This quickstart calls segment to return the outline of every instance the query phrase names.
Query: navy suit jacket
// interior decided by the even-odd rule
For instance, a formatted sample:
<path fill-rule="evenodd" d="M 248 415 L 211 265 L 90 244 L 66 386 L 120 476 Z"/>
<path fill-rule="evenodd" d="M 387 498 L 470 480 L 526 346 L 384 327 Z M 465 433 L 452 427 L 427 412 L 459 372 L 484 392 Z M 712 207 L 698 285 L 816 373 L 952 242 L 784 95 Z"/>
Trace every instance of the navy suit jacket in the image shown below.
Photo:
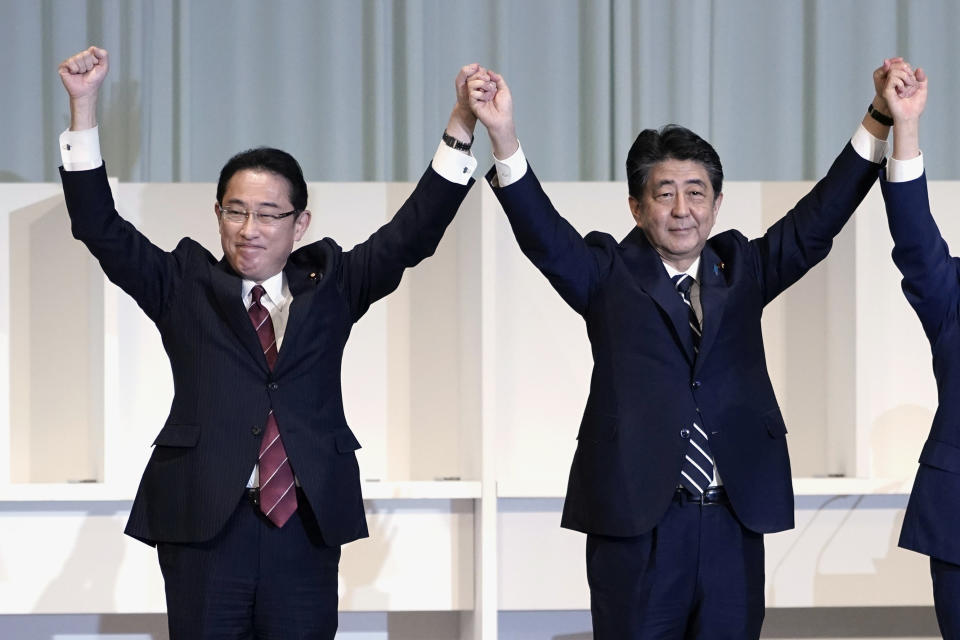
<path fill-rule="evenodd" d="M 746 527 L 757 532 L 774 532 L 794 526 L 793 496 L 785 426 L 767 373 L 761 330 L 762 308 L 828 254 L 833 240 L 874 183 L 880 166 L 862 159 L 848 143 L 827 174 L 791 211 L 758 239 L 749 240 L 734 230 L 710 238 L 701 253 L 700 273 L 703 333 L 699 356 L 695 356 L 688 321 L 688 309 L 673 286 L 659 256 L 638 227 L 619 242 L 606 233 L 593 232 L 583 238 L 553 207 L 530 168 L 520 181 L 499 189 L 494 170 L 487 175 L 506 213 L 522 251 L 547 278 L 562 297 L 586 322 L 594 363 L 589 395 L 579 430 L 562 519 L 564 527 L 588 533 L 615 536 L 636 536 L 651 530 L 663 516 L 676 490 L 693 420 L 705 428 L 734 512 Z"/>
<path fill-rule="evenodd" d="M 960 563 L 960 415 L 960 259 L 951 256 L 930 211 L 925 175 L 913 181 L 897 183 L 881 180 L 881 186 L 886 205 L 889 226 L 894 241 L 893 260 L 903 276 L 902 287 L 907 299 L 918 315 L 932 348 L 933 368 L 938 390 L 938 406 L 928 438 L 920 454 L 919 466 L 903 523 L 899 546 L 956 564 Z"/>
<path fill-rule="evenodd" d="M 352 250 L 345 251 L 328 237 L 292 252 L 284 269 L 293 298 L 283 342 L 274 369 L 270 371 L 241 298 L 241 279 L 224 259 L 218 259 L 195 241 L 185 237 L 171 253 L 159 249 L 116 212 L 104 165 L 92 171 L 60 172 L 74 236 L 85 243 L 111 281 L 130 295 L 157 326 L 172 369 L 175 393 L 168 418 L 159 433 L 135 499 L 125 533 L 148 542 L 201 542 L 214 537 L 237 507 L 256 461 L 268 412 L 273 409 L 288 456 L 328 545 L 339 545 L 367 535 L 355 450 L 361 447 L 344 418 L 340 374 L 343 350 L 353 325 L 372 303 L 397 288 L 404 270 L 432 254 L 470 186 L 451 183 L 429 168 L 393 219 Z"/>

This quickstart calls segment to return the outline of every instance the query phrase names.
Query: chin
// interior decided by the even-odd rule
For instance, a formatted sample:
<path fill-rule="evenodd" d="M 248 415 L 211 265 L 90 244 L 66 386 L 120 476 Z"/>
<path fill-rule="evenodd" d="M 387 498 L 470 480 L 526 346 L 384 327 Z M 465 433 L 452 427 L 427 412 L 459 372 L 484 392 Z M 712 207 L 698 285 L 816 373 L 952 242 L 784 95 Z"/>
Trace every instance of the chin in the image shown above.
<path fill-rule="evenodd" d="M 231 263 L 231 266 L 236 273 L 243 278 L 252 280 L 255 279 L 256 268 L 251 266 L 237 263 Z"/>

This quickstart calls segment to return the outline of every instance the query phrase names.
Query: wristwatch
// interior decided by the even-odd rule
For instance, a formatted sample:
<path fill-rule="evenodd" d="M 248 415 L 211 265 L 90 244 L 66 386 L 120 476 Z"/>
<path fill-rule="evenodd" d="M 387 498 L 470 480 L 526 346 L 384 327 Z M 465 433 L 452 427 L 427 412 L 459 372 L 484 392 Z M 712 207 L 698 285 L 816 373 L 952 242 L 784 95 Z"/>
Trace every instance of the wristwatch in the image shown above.
<path fill-rule="evenodd" d="M 472 146 L 474 139 L 472 135 L 469 143 L 464 143 L 450 135 L 444 130 L 442 137 L 442 141 L 448 146 L 456 150 L 464 152 L 469 152 Z"/>
<path fill-rule="evenodd" d="M 868 114 L 875 120 L 881 124 L 889 127 L 894 125 L 894 119 L 876 109 L 871 102 L 868 106 L 867 109 Z"/>

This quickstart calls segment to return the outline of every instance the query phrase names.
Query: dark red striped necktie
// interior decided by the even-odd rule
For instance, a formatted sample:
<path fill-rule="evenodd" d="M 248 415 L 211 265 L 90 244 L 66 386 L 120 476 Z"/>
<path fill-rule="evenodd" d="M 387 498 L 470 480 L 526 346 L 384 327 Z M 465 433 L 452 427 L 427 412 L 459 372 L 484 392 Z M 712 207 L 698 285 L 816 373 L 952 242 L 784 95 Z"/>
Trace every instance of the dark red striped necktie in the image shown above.
<path fill-rule="evenodd" d="M 259 454 L 259 500 L 261 511 L 278 527 L 282 527 L 297 509 L 297 502 L 294 475 L 281 439 L 272 407 L 267 417 L 266 426 Z M 266 290 L 260 285 L 256 285 L 252 290 L 252 303 L 248 310 L 249 315 L 255 329 L 269 368 L 273 369 L 278 353 L 273 322 L 269 313 L 260 302 Z"/>

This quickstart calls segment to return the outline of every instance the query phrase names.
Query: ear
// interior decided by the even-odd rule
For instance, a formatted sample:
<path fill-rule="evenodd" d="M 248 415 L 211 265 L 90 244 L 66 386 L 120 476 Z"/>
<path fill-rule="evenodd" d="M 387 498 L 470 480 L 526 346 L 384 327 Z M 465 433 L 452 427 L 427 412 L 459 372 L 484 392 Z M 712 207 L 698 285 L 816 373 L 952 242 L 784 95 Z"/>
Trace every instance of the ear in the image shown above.
<path fill-rule="evenodd" d="M 721 192 L 715 198 L 713 207 L 714 211 L 713 210 L 714 217 L 717 217 L 721 203 L 723 199 L 723 193 Z"/>
<path fill-rule="evenodd" d="M 218 225 L 218 229 L 220 227 L 221 223 L 221 218 L 218 209 L 219 203 L 215 202 L 213 206 L 213 211 L 217 220 Z"/>
<path fill-rule="evenodd" d="M 306 231 L 309 226 L 311 219 L 311 214 L 309 210 L 303 210 L 297 217 L 295 224 L 295 231 L 294 240 L 297 241 L 301 240 Z"/>
<path fill-rule="evenodd" d="M 642 227 L 641 221 L 642 219 L 642 206 L 639 200 L 638 200 L 632 196 L 628 196 L 628 205 L 637 227 Z"/>

